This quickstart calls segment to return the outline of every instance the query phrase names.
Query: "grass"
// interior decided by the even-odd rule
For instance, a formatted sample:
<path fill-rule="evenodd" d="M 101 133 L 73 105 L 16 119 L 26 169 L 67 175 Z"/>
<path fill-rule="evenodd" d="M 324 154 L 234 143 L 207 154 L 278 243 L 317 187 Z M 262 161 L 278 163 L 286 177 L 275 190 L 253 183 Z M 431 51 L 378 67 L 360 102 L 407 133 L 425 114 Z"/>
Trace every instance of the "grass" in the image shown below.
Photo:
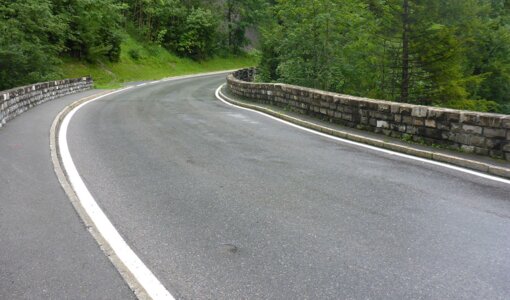
<path fill-rule="evenodd" d="M 94 80 L 96 88 L 117 88 L 128 82 L 154 80 L 174 76 L 233 69 L 257 65 L 257 57 L 253 54 L 246 54 L 242 56 L 224 57 L 217 57 L 204 61 L 199 62 L 186 58 L 179 57 L 156 45 L 142 45 L 127 34 L 121 46 L 122 50 L 119 63 L 105 62 L 100 62 L 92 64 L 72 59 L 65 59 L 62 68 L 64 78 L 75 78 L 90 75 Z"/>

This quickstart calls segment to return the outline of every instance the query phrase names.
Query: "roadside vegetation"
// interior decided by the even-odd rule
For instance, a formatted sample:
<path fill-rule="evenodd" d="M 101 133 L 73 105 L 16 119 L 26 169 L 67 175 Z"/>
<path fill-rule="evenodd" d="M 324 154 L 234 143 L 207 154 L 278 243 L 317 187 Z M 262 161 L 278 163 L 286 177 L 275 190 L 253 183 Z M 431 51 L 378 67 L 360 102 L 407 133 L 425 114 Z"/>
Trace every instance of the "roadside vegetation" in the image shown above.
<path fill-rule="evenodd" d="M 343 93 L 403 102 L 484 111 L 510 113 L 510 1 L 502 0 L 317 0 L 310 1 L 292 0 L 278 0 L 269 10 L 267 20 L 262 29 L 262 58 L 258 80 L 283 82 Z"/>
<path fill-rule="evenodd" d="M 148 80 L 174 75 L 258 65 L 258 80 L 294 84 L 342 93 L 402 102 L 491 112 L 510 113 L 510 0 L 224 0 L 7 0 L 0 3 L 0 90 L 33 82 L 65 77 L 92 75 L 99 87 L 113 87 L 129 81 Z M 255 51 L 247 37 L 247 31 L 260 33 L 260 42 Z"/>
<path fill-rule="evenodd" d="M 0 90 L 35 82 L 70 77 L 92 75 L 98 87 L 113 87 L 129 81 L 150 80 L 168 76 L 253 66 L 257 64 L 256 55 L 247 52 L 248 41 L 245 34 L 247 28 L 255 26 L 258 20 L 257 13 L 264 10 L 264 1 L 250 0 L 207 1 L 203 0 L 16 0 L 0 1 Z"/>
<path fill-rule="evenodd" d="M 233 69 L 254 66 L 258 64 L 258 57 L 256 51 L 233 55 L 212 57 L 205 60 L 198 61 L 193 59 L 176 55 L 157 45 L 146 45 L 137 41 L 127 34 L 123 39 L 121 46 L 121 54 L 118 62 L 102 61 L 95 63 L 89 63 L 85 61 L 71 58 L 65 58 L 61 70 L 64 78 L 73 78 L 82 76 L 85 74 L 92 76 L 97 88 L 116 88 L 127 82 L 151 80 L 174 76 L 204 72 Z"/>

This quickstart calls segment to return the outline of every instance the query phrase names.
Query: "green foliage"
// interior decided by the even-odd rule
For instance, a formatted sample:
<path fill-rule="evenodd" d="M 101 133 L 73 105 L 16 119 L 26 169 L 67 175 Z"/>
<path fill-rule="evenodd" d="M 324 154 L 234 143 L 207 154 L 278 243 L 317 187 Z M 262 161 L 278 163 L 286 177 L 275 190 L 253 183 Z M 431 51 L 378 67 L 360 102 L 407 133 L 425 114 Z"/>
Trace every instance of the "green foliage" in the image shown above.
<path fill-rule="evenodd" d="M 57 71 L 56 67 L 60 62 L 56 55 L 63 49 L 63 37 L 60 33 L 65 29 L 61 18 L 52 14 L 52 6 L 50 1 L 43 0 L 31 1 L 12 1 L 3 1 L 0 5 L 0 90 L 54 77 Z"/>
<path fill-rule="evenodd" d="M 224 0 L 221 8 L 224 10 L 223 27 L 223 43 L 225 48 L 232 53 L 237 54 L 241 52 L 243 47 L 247 45 L 248 41 L 246 37 L 246 31 L 248 27 L 258 24 L 263 18 L 269 3 L 264 0 Z"/>
<path fill-rule="evenodd" d="M 441 103 L 441 106 L 455 109 L 475 111 L 490 112 L 498 113 L 503 112 L 503 107 L 495 101 L 479 100 L 469 100 L 465 99 L 463 100 L 457 100 Z"/>
<path fill-rule="evenodd" d="M 359 1 L 349 0 L 317 0 L 304 2 L 295 0 L 280 0 L 273 11 L 275 20 L 264 31 L 263 44 L 263 53 L 261 65 L 261 76 L 272 79 L 276 77 L 280 81 L 327 90 L 341 90 L 351 93 L 361 93 L 368 88 L 370 82 L 365 79 L 371 75 L 359 72 L 364 68 L 369 69 L 371 65 L 371 58 L 365 55 L 366 49 L 373 46 L 368 38 L 374 24 L 367 18 L 368 14 Z M 353 60 L 359 65 L 352 65 Z"/>
<path fill-rule="evenodd" d="M 86 60 L 91 62 L 106 58 L 112 61 L 118 61 L 120 54 L 120 45 L 121 41 L 120 32 L 120 25 L 123 19 L 122 12 L 125 6 L 118 4 L 116 0 L 53 0 L 55 14 L 61 16 L 66 24 L 65 37 L 65 43 L 66 47 L 65 52 L 71 56 Z"/>
<path fill-rule="evenodd" d="M 103 88 L 116 88 L 127 82 L 147 80 L 154 80 L 166 77 L 210 71 L 214 71 L 254 66 L 258 63 L 257 57 L 250 54 L 238 56 L 230 56 L 223 58 L 215 57 L 202 61 L 198 62 L 191 59 L 177 56 L 171 53 L 161 46 L 140 42 L 126 34 L 121 45 L 121 55 L 118 63 L 107 62 L 86 63 L 88 62 L 69 58 L 65 59 L 63 66 L 64 77 L 69 78 L 79 77 L 85 75 L 91 75 L 94 79 L 96 87 Z M 135 52 L 138 56 L 137 60 L 131 56 Z"/>
<path fill-rule="evenodd" d="M 192 9 L 184 24 L 184 31 L 179 40 L 177 49 L 180 54 L 186 55 L 196 59 L 203 59 L 210 55 L 214 52 L 215 44 L 215 37 L 216 29 L 218 25 L 211 11 L 205 9 L 200 8 L 196 9 Z"/>
<path fill-rule="evenodd" d="M 258 80 L 278 81 L 346 93 L 406 102 L 453 107 L 462 109 L 506 112 L 510 102 L 510 6 L 506 0 L 456 0 L 452 1 L 436 0 L 366 0 L 362 1 L 316 0 L 307 1 L 289 0 L 278 0 L 269 13 L 273 19 L 264 25 L 262 32 L 262 58 L 259 68 Z"/>
<path fill-rule="evenodd" d="M 59 77 L 59 65 L 62 59 L 66 61 L 65 73 L 84 75 L 89 71 L 103 82 L 122 82 L 129 79 L 160 77 L 186 72 L 177 66 L 194 66 L 188 70 L 207 69 L 205 60 L 225 63 L 225 67 L 241 65 L 227 63 L 233 53 L 244 62 L 256 60 L 252 57 L 246 58 L 243 54 L 249 45 L 246 33 L 256 27 L 261 35 L 259 72 L 256 80 L 290 83 L 349 94 L 406 102 L 473 110 L 510 113 L 510 2 L 505 0 L 201 0 L 4 0 L 0 2 L 0 89 Z M 77 67 L 77 72 L 70 72 L 69 66 Z M 222 54 L 226 59 L 217 59 Z"/>
<path fill-rule="evenodd" d="M 155 74 L 175 74 L 171 69 L 175 56 L 166 52 L 169 50 L 181 56 L 201 61 L 212 58 L 221 53 L 225 58 L 225 67 L 240 65 L 227 63 L 232 53 L 236 55 L 235 62 L 244 61 L 243 48 L 246 44 L 245 32 L 246 28 L 256 23 L 267 0 L 214 1 L 204 0 L 25 0 L 21 1 L 5 0 L 0 2 L 0 89 L 5 89 L 19 85 L 61 77 L 59 65 L 62 59 L 76 66 L 83 64 L 108 70 L 109 64 L 114 70 L 115 61 L 123 66 L 130 65 L 136 69 L 141 68 L 139 64 L 125 64 L 126 59 L 151 65 L 154 57 L 165 57 L 170 60 L 160 60 L 161 67 L 171 68 L 168 72 L 159 71 Z M 133 41 L 122 41 L 128 36 L 123 33 L 128 32 L 143 44 L 145 48 L 121 49 L 121 43 L 128 44 Z M 205 62 L 205 70 L 210 69 L 209 62 Z M 196 64 L 193 71 L 200 69 L 200 64 Z M 215 58 L 209 61 L 220 62 Z M 65 66 L 66 75 L 70 73 Z M 250 57 L 248 61 L 255 61 Z"/>

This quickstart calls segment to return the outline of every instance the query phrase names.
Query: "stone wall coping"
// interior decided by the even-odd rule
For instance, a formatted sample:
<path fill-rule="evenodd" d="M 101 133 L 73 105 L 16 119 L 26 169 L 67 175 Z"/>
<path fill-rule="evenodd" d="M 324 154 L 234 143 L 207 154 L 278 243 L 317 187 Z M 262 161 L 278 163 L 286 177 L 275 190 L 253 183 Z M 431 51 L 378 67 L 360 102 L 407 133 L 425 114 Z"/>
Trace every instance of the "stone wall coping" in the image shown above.
<path fill-rule="evenodd" d="M 472 111 L 430 106 L 415 104 L 403 103 L 385 100 L 356 96 L 332 92 L 325 91 L 317 89 L 282 83 L 262 83 L 245 81 L 235 78 L 234 73 L 228 75 L 228 79 L 232 81 L 243 85 L 258 86 L 262 87 L 267 86 L 281 87 L 282 90 L 287 89 L 296 90 L 305 92 L 318 94 L 326 96 L 337 97 L 341 99 L 384 105 L 393 105 L 411 109 L 416 107 L 425 108 L 429 111 L 447 113 L 455 113 L 460 115 L 469 116 L 501 118 L 510 120 L 510 115 L 494 113 Z M 327 98 L 323 100 L 328 100 Z"/>
<path fill-rule="evenodd" d="M 86 81 L 92 81 L 92 78 L 89 76 L 85 76 L 83 77 L 66 79 L 56 80 L 49 81 L 36 83 L 18 87 L 16 87 L 6 90 L 0 91 L 0 100 L 6 100 L 5 97 L 6 94 L 16 94 L 21 95 L 21 94 L 41 89 L 41 88 L 56 87 L 63 84 L 73 83 Z"/>

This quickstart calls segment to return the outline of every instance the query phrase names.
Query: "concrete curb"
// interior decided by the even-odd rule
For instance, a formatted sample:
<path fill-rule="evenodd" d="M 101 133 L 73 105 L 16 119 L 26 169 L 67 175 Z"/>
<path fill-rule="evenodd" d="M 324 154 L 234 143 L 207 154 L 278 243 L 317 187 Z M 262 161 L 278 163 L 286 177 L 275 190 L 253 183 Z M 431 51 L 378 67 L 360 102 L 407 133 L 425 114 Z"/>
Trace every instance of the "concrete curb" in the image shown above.
<path fill-rule="evenodd" d="M 58 143 L 59 133 L 61 124 L 64 119 L 75 107 L 92 100 L 100 96 L 107 94 L 112 91 L 104 91 L 88 97 L 78 100 L 67 106 L 60 112 L 54 120 L 50 130 L 50 145 L 51 157 L 56 175 L 64 191 L 70 200 L 73 206 L 89 232 L 94 238 L 105 255 L 107 256 L 129 287 L 134 293 L 139 300 L 151 299 L 146 292 L 122 262 L 99 232 L 81 204 L 73 188 L 70 183 L 66 172 L 62 165 Z"/>
<path fill-rule="evenodd" d="M 453 165 L 504 178 L 510 180 L 510 169 L 482 162 L 466 159 L 459 157 L 431 151 L 419 149 L 412 147 L 384 141 L 350 133 L 327 127 L 297 118 L 260 106 L 242 101 L 235 100 L 225 95 L 220 88 L 219 95 L 225 100 L 232 104 L 243 107 L 259 111 L 306 128 L 337 137 L 393 151 L 423 158 Z"/>

